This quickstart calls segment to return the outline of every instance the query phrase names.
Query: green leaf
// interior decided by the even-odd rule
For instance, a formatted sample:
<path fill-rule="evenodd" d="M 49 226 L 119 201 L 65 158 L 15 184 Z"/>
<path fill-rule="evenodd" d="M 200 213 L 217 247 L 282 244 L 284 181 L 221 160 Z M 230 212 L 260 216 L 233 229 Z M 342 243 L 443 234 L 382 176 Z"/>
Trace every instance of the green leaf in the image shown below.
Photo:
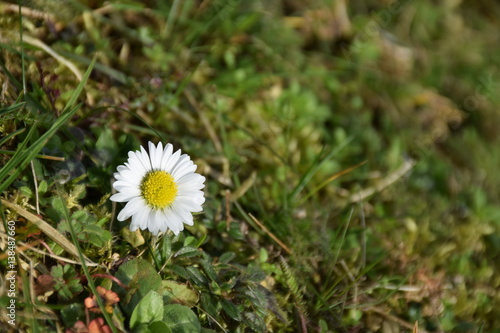
<path fill-rule="evenodd" d="M 131 315 L 134 309 L 141 299 L 147 295 L 152 290 L 162 295 L 161 278 L 151 264 L 143 259 L 138 258 L 129 261 L 122 265 L 120 267 L 115 276 L 123 283 L 130 288 L 127 290 L 115 285 L 113 289 L 118 293 L 123 303 L 123 309 L 127 314 Z"/>
<path fill-rule="evenodd" d="M 192 236 L 188 236 L 184 239 L 184 243 L 183 245 L 184 247 L 188 246 L 192 246 L 192 243 L 193 245 L 196 241 L 196 238 Z"/>
<path fill-rule="evenodd" d="M 199 286 L 207 286 L 208 282 L 208 280 L 206 276 L 202 274 L 198 267 L 189 266 L 185 268 L 186 272 L 188 275 L 190 280 L 194 283 Z"/>
<path fill-rule="evenodd" d="M 85 235 L 88 239 L 88 241 L 97 247 L 103 247 L 106 243 L 110 241 L 112 237 L 111 233 L 107 230 L 105 230 L 99 226 L 94 224 L 86 224 L 84 228 L 84 231 Z"/>
<path fill-rule="evenodd" d="M 163 320 L 169 327 L 173 333 L 183 333 L 187 332 L 194 333 L 201 331 L 201 326 L 196 315 L 192 310 L 185 306 L 176 304 L 171 305 L 166 305 L 164 308 L 164 313 Z"/>
<path fill-rule="evenodd" d="M 172 331 L 165 322 L 161 321 L 156 321 L 152 323 L 148 326 L 148 328 L 149 332 L 154 333 L 172 333 Z"/>
<path fill-rule="evenodd" d="M 322 319 L 319 320 L 320 333 L 327 333 L 328 331 L 328 326 L 326 322 Z"/>
<path fill-rule="evenodd" d="M 38 187 L 38 191 L 40 195 L 42 195 L 47 192 L 48 187 L 48 183 L 44 180 L 42 180 L 39 185 Z"/>
<path fill-rule="evenodd" d="M 198 248 L 203 244 L 207 237 L 207 234 L 203 234 L 201 238 L 198 241 L 194 247 Z"/>
<path fill-rule="evenodd" d="M 268 258 L 268 253 L 266 249 L 262 247 L 260 250 L 259 256 L 260 262 L 264 263 L 267 262 Z"/>
<path fill-rule="evenodd" d="M 227 314 L 233 319 L 237 321 L 241 321 L 241 313 L 240 311 L 235 304 L 230 301 L 225 299 L 221 299 L 221 304 L 224 311 Z"/>
<path fill-rule="evenodd" d="M 170 258 L 172 251 L 172 243 L 170 237 L 163 237 L 162 244 L 162 248 L 161 253 L 163 260 L 166 260 Z"/>
<path fill-rule="evenodd" d="M 217 315 L 218 301 L 208 293 L 202 293 L 200 299 L 203 310 L 205 311 L 213 317 L 217 317 Z"/>
<path fill-rule="evenodd" d="M 241 226 L 240 224 L 235 222 L 231 222 L 229 232 L 230 237 L 237 240 L 243 240 L 245 236 L 243 234 L 241 230 Z"/>
<path fill-rule="evenodd" d="M 255 267 L 248 267 L 248 269 L 246 273 L 246 277 L 249 281 L 256 282 L 260 282 L 266 278 L 266 274 L 262 271 L 259 269 Z"/>
<path fill-rule="evenodd" d="M 190 246 L 186 246 L 182 248 L 174 254 L 174 257 L 182 257 L 186 258 L 191 257 L 198 255 L 200 255 L 200 251 L 196 248 Z"/>
<path fill-rule="evenodd" d="M 205 259 L 201 261 L 201 264 L 206 274 L 212 281 L 219 282 L 219 279 L 214 269 L 213 268 L 211 260 Z"/>
<path fill-rule="evenodd" d="M 66 327 L 72 327 L 76 321 L 81 320 L 85 318 L 83 305 L 79 303 L 75 303 L 64 306 L 61 311 L 61 316 Z"/>
<path fill-rule="evenodd" d="M 228 263 L 237 256 L 236 255 L 234 252 L 227 252 L 222 255 L 221 255 L 219 259 L 219 263 L 227 264 Z"/>
<path fill-rule="evenodd" d="M 167 302 L 172 303 L 179 303 L 185 305 L 189 307 L 193 307 L 197 304 L 199 299 L 198 295 L 195 291 L 191 289 L 185 284 L 180 283 L 173 281 L 167 281 L 162 281 L 163 291 L 163 295 L 166 299 Z"/>
<path fill-rule="evenodd" d="M 148 327 L 150 325 L 144 324 L 140 324 L 133 329 L 133 333 L 150 333 L 150 331 Z"/>
<path fill-rule="evenodd" d="M 190 279 L 190 276 L 184 267 L 177 265 L 170 265 L 172 266 L 168 266 L 169 270 L 173 272 L 179 276 L 185 279 Z"/>
<path fill-rule="evenodd" d="M 55 283 L 54 288 L 57 292 L 59 297 L 64 300 L 69 300 L 75 295 L 80 293 L 83 289 L 80 280 L 77 276 L 76 272 L 73 266 L 67 265 L 64 266 L 58 265 L 52 267 L 51 274 L 54 279 Z"/>
<path fill-rule="evenodd" d="M 244 322 L 252 329 L 257 332 L 264 332 L 265 330 L 265 325 L 263 319 L 254 313 L 253 313 L 248 312 L 244 313 Z"/>
<path fill-rule="evenodd" d="M 130 327 L 133 328 L 140 324 L 147 324 L 163 319 L 163 301 L 162 296 L 153 290 L 152 290 L 143 298 L 142 298 L 135 308 L 130 319 Z"/>
<path fill-rule="evenodd" d="M 84 210 L 79 210 L 72 214 L 71 217 L 72 219 L 77 221 L 80 222 L 84 222 L 88 217 L 88 216 L 87 212 L 83 211 Z"/>
<path fill-rule="evenodd" d="M 27 186 L 24 186 L 20 187 L 20 190 L 23 195 L 29 198 L 31 198 L 33 194 L 32 190 L 28 187 Z"/>

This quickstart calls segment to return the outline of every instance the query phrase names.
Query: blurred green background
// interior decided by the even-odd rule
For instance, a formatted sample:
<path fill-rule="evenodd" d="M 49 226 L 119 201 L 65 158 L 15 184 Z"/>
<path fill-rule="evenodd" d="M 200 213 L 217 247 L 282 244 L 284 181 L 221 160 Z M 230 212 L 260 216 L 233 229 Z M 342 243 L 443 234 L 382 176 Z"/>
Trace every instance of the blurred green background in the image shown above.
<path fill-rule="evenodd" d="M 39 199 L 42 213 L 49 221 L 59 219 L 49 190 L 61 181 L 76 210 L 84 210 L 107 234 L 84 249 L 98 262 L 109 261 L 109 254 L 118 251 L 122 257 L 135 250 L 121 248 L 118 221 L 108 228 L 114 212 L 108 198 L 111 192 L 110 179 L 117 165 L 126 160 L 126 152 L 150 141 L 166 140 L 191 155 L 207 179 L 205 211 L 188 231 L 197 237 L 207 236 L 201 248 L 213 258 L 232 250 L 237 265 L 259 267 L 267 277 L 260 283 L 277 299 L 260 327 L 228 320 L 224 327 L 229 331 L 366 332 L 410 332 L 418 321 L 420 332 L 500 332 L 500 223 L 499 172 L 500 4 L 496 2 L 449 0 L 352 1 L 342 0 L 286 0 L 264 1 L 229 0 L 119 1 L 34 0 L 22 2 L 22 22 L 16 2 L 0 1 L 0 57 L 1 107 L 5 109 L 20 101 L 20 96 L 29 96 L 26 107 L 0 114 L 0 131 L 2 138 L 37 123 L 38 137 L 58 119 L 94 56 L 97 62 L 78 101 L 83 103 L 60 132 L 45 143 L 40 153 L 67 158 L 64 162 L 35 159 L 33 164 L 50 189 Z M 29 166 L 4 192 L 1 198 L 13 200 L 24 207 L 34 207 L 35 197 Z M 2 151 L 16 151 L 26 132 L 2 140 Z M 0 155 L 0 164 L 5 166 L 11 155 Z M 274 241 L 271 234 L 283 242 L 285 248 Z M 106 243 L 109 251 L 97 250 Z"/>

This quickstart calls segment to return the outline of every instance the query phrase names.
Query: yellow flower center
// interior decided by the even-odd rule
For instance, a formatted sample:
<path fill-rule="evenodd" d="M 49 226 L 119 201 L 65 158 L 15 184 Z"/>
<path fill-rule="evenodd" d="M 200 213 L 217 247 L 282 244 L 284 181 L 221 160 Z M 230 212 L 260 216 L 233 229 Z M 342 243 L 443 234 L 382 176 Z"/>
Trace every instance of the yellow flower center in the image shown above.
<path fill-rule="evenodd" d="M 157 209 L 162 209 L 168 206 L 174 201 L 178 191 L 178 187 L 174 180 L 173 176 L 166 172 L 157 170 L 149 172 L 145 177 L 140 187 L 141 192 L 148 205 L 149 205 Z"/>

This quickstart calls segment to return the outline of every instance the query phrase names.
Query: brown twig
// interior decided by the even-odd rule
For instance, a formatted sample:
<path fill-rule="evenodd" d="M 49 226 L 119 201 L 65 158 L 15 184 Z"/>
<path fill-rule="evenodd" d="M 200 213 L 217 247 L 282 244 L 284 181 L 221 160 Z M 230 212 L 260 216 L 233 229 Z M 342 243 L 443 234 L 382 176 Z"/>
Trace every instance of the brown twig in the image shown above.
<path fill-rule="evenodd" d="M 119 285 L 123 288 L 127 290 L 129 287 L 125 285 L 118 279 L 114 276 L 106 274 L 102 274 L 99 273 L 91 275 L 91 277 L 103 278 L 107 278 L 110 279 Z"/>
<path fill-rule="evenodd" d="M 407 160 L 401 167 L 372 187 L 362 190 L 357 193 L 351 195 L 347 200 L 349 203 L 353 203 L 361 201 L 374 194 L 380 192 L 394 183 L 402 177 L 409 171 L 413 168 L 416 163 L 414 160 Z"/>
<path fill-rule="evenodd" d="M 248 213 L 248 214 L 257 225 L 269 235 L 272 239 L 290 255 L 292 252 L 290 248 L 285 244 L 276 236 L 266 227 L 257 219 L 250 213 Z"/>
<path fill-rule="evenodd" d="M 52 14 L 39 11 L 31 8 L 25 7 L 20 7 L 21 11 L 21 15 L 25 17 L 30 17 L 36 19 L 48 20 L 52 21 L 56 21 L 56 17 Z M 19 6 L 15 4 L 5 4 L 1 3 L 0 8 L 6 13 L 15 13 L 15 14 L 19 13 Z"/>
<path fill-rule="evenodd" d="M 385 312 L 384 310 L 375 307 L 371 307 L 366 309 L 367 311 L 371 311 L 376 313 L 384 317 L 389 320 L 398 324 L 408 329 L 413 330 L 415 329 L 415 325 L 408 322 L 395 316 Z M 424 330 L 420 330 L 419 333 L 429 333 L 428 331 Z M 417 329 L 418 331 L 418 327 L 417 325 Z"/>
<path fill-rule="evenodd" d="M 63 235 L 59 231 L 43 220 L 37 216 L 29 212 L 22 207 L 2 199 L 0 202 L 4 206 L 15 211 L 22 216 L 35 225 L 45 234 L 60 246 L 66 251 L 71 254 L 77 259 L 81 258 L 80 257 L 76 247 Z M 96 265 L 90 259 L 86 258 L 87 265 L 92 264 Z"/>

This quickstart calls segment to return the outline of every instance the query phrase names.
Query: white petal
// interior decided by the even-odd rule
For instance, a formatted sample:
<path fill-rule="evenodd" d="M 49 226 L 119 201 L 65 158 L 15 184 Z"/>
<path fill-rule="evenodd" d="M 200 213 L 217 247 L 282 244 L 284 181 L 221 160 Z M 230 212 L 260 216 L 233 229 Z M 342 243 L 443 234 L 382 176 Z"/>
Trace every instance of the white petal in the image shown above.
<path fill-rule="evenodd" d="M 115 180 L 120 181 L 124 181 L 127 180 L 118 173 L 114 173 L 114 176 Z"/>
<path fill-rule="evenodd" d="M 180 179 L 189 174 L 191 174 L 195 172 L 197 168 L 197 166 L 191 161 L 189 161 L 186 165 L 181 168 L 176 169 L 172 174 L 172 175 L 174 178 L 175 179 Z"/>
<path fill-rule="evenodd" d="M 154 235 L 158 234 L 164 223 L 165 223 L 163 213 L 161 210 L 153 210 L 151 213 L 150 217 L 151 219 L 148 224 L 148 228 L 150 232 Z"/>
<path fill-rule="evenodd" d="M 129 158 L 127 162 L 128 163 L 124 163 L 130 168 L 128 169 L 134 170 L 139 173 L 142 174 L 146 174 L 149 170 L 144 167 L 144 166 L 140 161 L 139 157 L 138 157 L 136 152 L 129 152 Z"/>
<path fill-rule="evenodd" d="M 139 226 L 141 230 L 147 230 L 152 217 L 153 211 L 148 205 L 148 210 L 144 211 L 143 213 L 144 215 L 140 217 L 140 221 L 139 219 L 140 224 Z"/>
<path fill-rule="evenodd" d="M 159 171 L 161 168 L 161 166 L 163 154 L 163 144 L 160 142 L 159 142 L 157 147 L 156 156 L 156 167 Z"/>
<path fill-rule="evenodd" d="M 175 230 L 175 225 L 173 220 L 171 220 L 169 212 L 170 211 L 170 207 L 160 210 L 160 211 L 162 215 L 162 220 L 164 224 L 162 229 L 166 232 L 168 229 L 173 230 L 173 227 Z"/>
<path fill-rule="evenodd" d="M 189 187 L 179 186 L 178 189 L 177 195 L 179 196 L 194 197 L 196 196 L 203 195 L 203 192 L 198 189 Z"/>
<path fill-rule="evenodd" d="M 162 158 L 161 163 L 161 170 L 166 170 L 166 167 L 172 155 L 173 150 L 173 146 L 169 143 L 167 144 L 166 144 L 164 149 Z"/>
<path fill-rule="evenodd" d="M 162 232 L 167 232 L 169 230 L 166 217 L 163 211 L 161 210 L 159 210 L 159 211 L 161 215 L 161 224 L 159 226 L 159 231 Z"/>
<path fill-rule="evenodd" d="M 131 189 L 123 192 L 120 192 L 115 194 L 110 197 L 110 200 L 116 202 L 126 202 L 131 200 L 132 198 L 140 196 L 140 189 L 130 188 Z"/>
<path fill-rule="evenodd" d="M 200 204 L 196 202 L 190 197 L 178 197 L 175 202 L 179 204 L 179 209 L 185 209 L 191 212 L 198 212 L 202 211 L 202 209 L 201 204 Z"/>
<path fill-rule="evenodd" d="M 143 146 L 140 146 L 140 152 L 136 152 L 136 154 L 139 160 L 144 167 L 148 172 L 152 170 L 150 158 Z"/>
<path fill-rule="evenodd" d="M 188 225 L 193 225 L 194 223 L 192 214 L 188 211 L 184 209 L 183 209 L 179 207 L 181 206 L 173 204 L 171 208 L 175 214 L 179 216 L 181 218 L 182 222 Z"/>
<path fill-rule="evenodd" d="M 172 209 L 168 208 L 163 211 L 169 228 L 176 235 L 178 235 L 180 231 L 184 230 L 183 224 L 179 216 L 178 216 L 174 213 Z"/>
<path fill-rule="evenodd" d="M 177 161 L 172 167 L 170 171 L 168 172 L 171 173 L 175 178 L 174 174 L 185 169 L 185 168 L 189 166 L 190 161 L 190 157 L 186 154 L 182 154 Z"/>
<path fill-rule="evenodd" d="M 163 147 L 161 142 L 159 142 L 157 147 L 151 142 L 148 143 L 149 147 L 149 154 L 151 162 L 152 169 L 155 170 L 160 170 L 161 166 L 161 162 L 163 150 Z"/>
<path fill-rule="evenodd" d="M 130 191 L 135 188 L 137 188 L 137 186 L 126 181 L 120 180 L 118 180 L 113 183 L 113 187 L 118 191 L 122 192 L 123 191 Z"/>
<path fill-rule="evenodd" d="M 137 174 L 132 172 L 133 171 L 128 171 L 122 174 L 116 173 L 114 174 L 116 181 L 120 181 L 128 183 L 129 185 L 139 187 L 142 181 L 143 177 L 141 177 Z"/>
<path fill-rule="evenodd" d="M 199 190 L 205 187 L 204 180 L 205 182 L 205 177 L 202 176 L 196 173 L 192 173 L 187 175 L 186 175 L 176 182 L 180 189 L 181 188 L 187 188 Z"/>
<path fill-rule="evenodd" d="M 200 205 L 200 206 L 205 202 L 205 198 L 203 194 L 201 196 L 195 197 L 193 199 L 195 203 Z"/>
<path fill-rule="evenodd" d="M 131 216 L 134 215 L 140 211 L 145 209 L 145 205 L 142 198 L 138 197 L 134 197 L 136 198 L 131 199 L 119 213 L 117 218 L 119 221 L 123 221 L 127 219 Z"/>
<path fill-rule="evenodd" d="M 162 163 L 162 170 L 167 171 L 165 172 L 171 173 L 171 171 L 178 161 L 181 153 L 181 150 L 179 149 L 169 158 L 166 164 L 167 165 L 163 165 L 163 160 Z"/>
<path fill-rule="evenodd" d="M 147 226 L 147 221 L 149 214 L 151 210 L 148 206 L 146 206 L 141 210 L 136 213 L 136 214 L 132 216 L 132 221 L 130 226 L 130 230 L 134 231 L 140 228 L 143 230 L 147 227 L 143 227 L 143 225 Z"/>

